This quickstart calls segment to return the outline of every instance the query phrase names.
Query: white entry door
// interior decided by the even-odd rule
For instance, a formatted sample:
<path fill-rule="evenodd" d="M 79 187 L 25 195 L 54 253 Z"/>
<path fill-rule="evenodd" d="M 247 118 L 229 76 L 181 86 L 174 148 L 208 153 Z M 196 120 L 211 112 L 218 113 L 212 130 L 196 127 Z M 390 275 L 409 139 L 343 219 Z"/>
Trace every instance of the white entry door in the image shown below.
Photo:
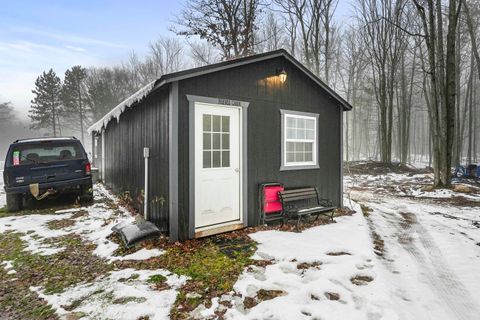
<path fill-rule="evenodd" d="M 225 107 L 200 103 L 196 102 L 195 109 L 195 225 L 196 229 L 224 224 L 241 220 L 240 191 L 241 150 L 240 145 L 240 109 L 232 107 Z"/>

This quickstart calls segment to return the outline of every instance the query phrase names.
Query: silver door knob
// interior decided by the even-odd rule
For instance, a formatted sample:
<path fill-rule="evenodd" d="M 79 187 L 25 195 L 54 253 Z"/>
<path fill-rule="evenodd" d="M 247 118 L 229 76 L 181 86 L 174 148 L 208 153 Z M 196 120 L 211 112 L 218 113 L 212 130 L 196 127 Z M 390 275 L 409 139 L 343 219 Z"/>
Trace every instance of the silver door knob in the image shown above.
<path fill-rule="evenodd" d="M 240 171 L 239 168 L 235 168 L 234 171 L 238 173 Z"/>

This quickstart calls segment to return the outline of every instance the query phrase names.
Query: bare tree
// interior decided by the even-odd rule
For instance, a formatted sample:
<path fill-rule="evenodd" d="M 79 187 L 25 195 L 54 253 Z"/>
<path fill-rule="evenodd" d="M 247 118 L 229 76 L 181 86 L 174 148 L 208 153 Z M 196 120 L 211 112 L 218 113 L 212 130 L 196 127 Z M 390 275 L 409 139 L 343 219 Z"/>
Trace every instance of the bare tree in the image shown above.
<path fill-rule="evenodd" d="M 461 6 L 461 2 L 457 0 L 449 0 L 448 6 L 445 13 L 440 0 L 413 0 L 424 34 L 424 41 L 428 58 L 428 72 L 430 85 L 429 100 L 429 106 L 432 140 L 432 148 L 435 182 L 435 186 L 450 186 L 451 180 L 452 149 L 454 137 L 455 122 L 456 68 L 456 32 Z M 444 13 L 448 18 L 448 23 L 444 24 Z M 444 39 L 444 32 L 445 24 L 447 33 Z"/>
<path fill-rule="evenodd" d="M 266 18 L 262 25 L 262 34 L 260 35 L 261 41 L 256 45 L 261 49 L 257 51 L 260 51 L 266 52 L 275 50 L 286 47 L 286 39 L 284 29 L 280 23 L 276 13 L 272 11 L 266 15 Z"/>
<path fill-rule="evenodd" d="M 196 42 L 192 42 L 188 41 L 188 44 L 190 48 L 189 54 L 192 60 L 195 67 L 211 64 L 219 61 L 220 59 L 217 51 L 210 43 L 201 41 Z"/>
<path fill-rule="evenodd" d="M 404 17 L 405 11 L 405 0 L 358 0 L 358 17 L 364 25 L 364 33 L 365 45 L 371 62 L 373 85 L 378 106 L 379 112 L 379 121 L 380 153 L 382 162 L 391 163 L 392 149 L 393 115 L 395 87 L 395 81 L 397 74 L 400 61 L 400 56 L 406 43 L 405 39 L 406 35 L 398 26 L 404 25 L 405 21 Z"/>
<path fill-rule="evenodd" d="M 178 17 L 176 22 L 182 29 L 172 29 L 177 35 L 181 35 L 189 37 L 196 36 L 206 40 L 216 47 L 220 48 L 224 59 L 229 59 L 253 54 L 255 43 L 255 31 L 257 27 L 258 17 L 261 13 L 259 9 L 260 4 L 260 0 L 188 0 L 184 8 Z"/>

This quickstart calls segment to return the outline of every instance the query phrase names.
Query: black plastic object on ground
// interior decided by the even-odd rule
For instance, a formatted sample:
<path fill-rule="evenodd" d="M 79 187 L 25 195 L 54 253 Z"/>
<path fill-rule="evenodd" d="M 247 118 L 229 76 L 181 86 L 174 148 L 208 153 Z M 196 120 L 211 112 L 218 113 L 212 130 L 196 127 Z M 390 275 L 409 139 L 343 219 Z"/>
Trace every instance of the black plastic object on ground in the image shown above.
<path fill-rule="evenodd" d="M 151 222 L 141 219 L 132 223 L 120 223 L 112 227 L 112 232 L 113 231 L 120 235 L 121 239 L 127 247 L 131 247 L 140 242 L 149 239 L 159 236 L 161 232 L 156 225 Z"/>

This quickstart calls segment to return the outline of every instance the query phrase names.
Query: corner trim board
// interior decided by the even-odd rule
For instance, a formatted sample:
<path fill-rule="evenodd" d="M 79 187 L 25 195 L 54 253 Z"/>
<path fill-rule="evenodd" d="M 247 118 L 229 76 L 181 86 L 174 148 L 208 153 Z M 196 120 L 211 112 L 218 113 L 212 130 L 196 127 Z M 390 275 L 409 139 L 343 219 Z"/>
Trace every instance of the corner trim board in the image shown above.
<path fill-rule="evenodd" d="M 171 83 L 169 94 L 169 149 L 169 240 L 173 242 L 178 240 L 178 90 L 178 81 Z"/>
<path fill-rule="evenodd" d="M 343 187 L 344 181 L 344 162 L 343 164 L 344 158 L 344 130 L 344 123 L 343 118 L 344 120 L 344 115 L 343 111 L 340 111 L 340 139 L 339 143 L 340 147 L 340 177 L 339 204 L 339 208 L 343 208 L 343 191 L 344 185 Z"/>

